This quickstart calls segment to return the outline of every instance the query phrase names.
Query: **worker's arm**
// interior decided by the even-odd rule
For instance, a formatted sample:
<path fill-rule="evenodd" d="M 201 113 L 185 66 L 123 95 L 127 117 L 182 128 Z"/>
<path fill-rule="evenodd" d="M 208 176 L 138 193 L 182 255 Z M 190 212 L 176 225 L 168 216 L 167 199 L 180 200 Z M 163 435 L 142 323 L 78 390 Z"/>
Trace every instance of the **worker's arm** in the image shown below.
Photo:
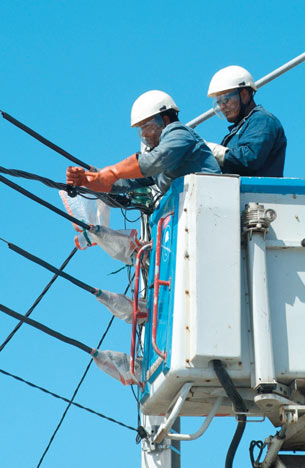
<path fill-rule="evenodd" d="M 212 152 L 220 167 L 222 168 L 224 164 L 224 161 L 225 155 L 228 150 L 228 148 L 222 145 L 210 142 L 205 142 Z"/>
<path fill-rule="evenodd" d="M 155 184 L 155 182 L 153 178 L 147 177 L 142 177 L 144 178 L 130 179 L 120 179 L 114 183 L 111 189 L 111 193 L 125 193 L 130 192 L 136 189 L 151 186 Z"/>
<path fill-rule="evenodd" d="M 113 184 L 120 179 L 139 178 L 143 178 L 138 162 L 138 154 L 137 153 L 112 166 L 108 166 L 98 172 L 90 171 L 85 171 L 84 169 L 77 167 L 68 167 L 66 174 L 67 178 L 67 184 L 81 186 L 85 186 L 91 190 L 99 192 L 103 192 L 107 193 L 111 191 Z"/>
<path fill-rule="evenodd" d="M 89 171 L 76 167 L 69 167 L 67 170 L 67 184 L 85 186 L 94 191 L 106 192 L 123 190 L 123 188 L 132 190 L 136 186 L 143 186 L 152 185 L 154 182 L 150 177 L 157 175 L 165 171 L 170 171 L 179 165 L 182 159 L 186 157 L 192 150 L 196 142 L 190 133 L 181 124 L 181 128 L 174 127 L 174 128 L 165 129 L 161 138 L 160 144 L 150 152 L 136 153 L 124 160 L 112 166 L 109 166 L 97 172 Z M 142 183 L 132 182 L 123 183 L 121 180 L 137 179 L 146 178 L 147 180 Z"/>
<path fill-rule="evenodd" d="M 106 192 L 104 185 L 104 190 L 95 190 L 91 187 L 96 187 L 96 179 L 92 185 L 90 181 L 92 175 L 91 171 L 86 171 L 80 167 L 69 167 L 67 170 L 67 184 L 78 186 L 85 186 L 90 189 L 96 191 L 102 191 L 106 193 L 110 191 L 113 193 L 124 193 L 132 191 L 136 189 L 153 185 L 155 183 L 153 179 L 148 177 L 149 178 L 125 179 L 119 179 L 112 185 L 111 189 Z M 97 174 L 102 170 L 100 170 L 93 172 Z M 107 185 L 106 189 L 110 189 Z M 98 188 L 101 186 L 99 183 Z"/>

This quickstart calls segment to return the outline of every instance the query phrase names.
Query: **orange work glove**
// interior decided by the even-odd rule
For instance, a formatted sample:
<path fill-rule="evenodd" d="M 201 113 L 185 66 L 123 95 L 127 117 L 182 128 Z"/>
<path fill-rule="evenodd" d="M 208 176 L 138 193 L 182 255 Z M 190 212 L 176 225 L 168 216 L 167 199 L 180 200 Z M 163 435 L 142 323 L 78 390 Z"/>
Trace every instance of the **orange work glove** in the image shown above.
<path fill-rule="evenodd" d="M 78 185 L 82 185 L 94 191 L 107 193 L 111 191 L 113 184 L 119 179 L 138 178 L 142 178 L 143 176 L 140 169 L 137 158 L 137 154 L 136 153 L 115 165 L 106 167 L 98 172 L 85 171 L 84 169 L 77 167 L 69 167 L 67 170 L 67 184 Z"/>
<path fill-rule="evenodd" d="M 86 179 L 85 175 L 85 171 L 83 168 L 79 167 L 74 167 L 70 166 L 67 168 L 66 175 L 66 183 L 72 185 L 76 186 L 80 186 L 85 185 Z"/>

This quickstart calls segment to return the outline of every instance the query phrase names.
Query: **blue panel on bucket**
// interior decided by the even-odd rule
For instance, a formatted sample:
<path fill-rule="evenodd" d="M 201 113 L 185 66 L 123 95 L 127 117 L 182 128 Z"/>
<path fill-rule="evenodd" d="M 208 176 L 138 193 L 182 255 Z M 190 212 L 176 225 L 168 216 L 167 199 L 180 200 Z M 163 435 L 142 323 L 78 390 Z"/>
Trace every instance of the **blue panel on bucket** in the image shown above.
<path fill-rule="evenodd" d="M 172 334 L 172 325 L 174 302 L 175 270 L 176 264 L 177 231 L 179 202 L 179 195 L 183 190 L 183 178 L 175 180 L 168 192 L 163 198 L 159 206 L 152 216 L 150 221 L 152 229 L 153 246 L 150 258 L 149 278 L 148 283 L 151 287 L 154 283 L 157 230 L 157 225 L 160 218 L 165 217 L 162 226 L 161 243 L 160 280 L 171 281 L 170 289 L 166 286 L 160 285 L 159 292 L 159 298 L 157 328 L 157 346 L 161 351 L 166 353 L 166 361 L 164 361 L 155 369 L 151 369 L 159 357 L 153 349 L 151 341 L 152 333 L 153 301 L 153 288 L 149 287 L 147 300 L 149 313 L 149 320 L 145 328 L 145 338 L 143 362 L 143 380 L 147 381 L 147 372 L 150 371 L 149 382 L 153 382 L 161 372 L 165 373 L 170 369 Z M 149 390 L 146 384 L 143 395 L 144 400 L 148 397 Z"/>
<path fill-rule="evenodd" d="M 296 194 L 305 195 L 305 179 L 283 178 L 275 178 L 253 177 L 240 177 L 240 191 L 250 193 L 263 193 L 286 194 Z"/>

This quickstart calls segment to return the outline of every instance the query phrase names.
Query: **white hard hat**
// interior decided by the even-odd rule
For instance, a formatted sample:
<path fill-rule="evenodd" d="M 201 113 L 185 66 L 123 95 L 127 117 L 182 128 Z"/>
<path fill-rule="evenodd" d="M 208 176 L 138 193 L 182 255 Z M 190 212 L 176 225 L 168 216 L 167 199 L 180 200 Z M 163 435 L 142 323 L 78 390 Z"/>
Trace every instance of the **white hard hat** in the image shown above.
<path fill-rule="evenodd" d="M 143 121 L 160 113 L 164 111 L 169 109 L 173 109 L 178 112 L 179 108 L 178 107 L 170 95 L 162 91 L 156 90 L 152 90 L 143 94 L 137 98 L 132 107 L 131 114 L 131 126 L 134 127 Z"/>
<path fill-rule="evenodd" d="M 211 80 L 208 91 L 208 97 L 215 97 L 218 93 L 229 90 L 237 88 L 250 87 L 255 91 L 257 90 L 254 80 L 252 76 L 245 68 L 238 66 L 229 66 L 222 69 L 215 73 Z"/>

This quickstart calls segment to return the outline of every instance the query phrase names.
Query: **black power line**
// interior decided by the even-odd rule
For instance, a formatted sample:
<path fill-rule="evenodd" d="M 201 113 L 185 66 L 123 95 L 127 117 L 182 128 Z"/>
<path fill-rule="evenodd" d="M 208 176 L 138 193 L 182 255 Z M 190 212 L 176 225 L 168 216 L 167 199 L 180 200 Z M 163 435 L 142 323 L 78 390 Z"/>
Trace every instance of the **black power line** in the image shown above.
<path fill-rule="evenodd" d="M 67 192 L 69 196 L 74 197 L 77 195 L 93 200 L 100 199 L 111 206 L 115 206 L 124 208 L 126 204 L 130 206 L 130 201 L 126 199 L 127 198 L 119 194 L 117 197 L 117 202 L 111 195 L 101 192 L 96 192 L 82 186 L 74 186 L 60 182 L 56 182 L 51 179 L 29 172 L 17 169 L 8 169 L 0 165 L 0 173 L 1 173 L 15 177 L 26 178 L 24 179 L 34 180 L 38 181 L 51 188 L 53 188 Z M 85 197 L 86 194 L 89 197 Z"/>
<path fill-rule="evenodd" d="M 40 302 L 44 296 L 48 291 L 59 275 L 57 272 L 46 286 L 42 292 L 35 301 L 27 312 L 26 311 L 25 317 L 27 317 L 31 314 L 34 309 Z M 20 321 L 0 346 L 0 353 L 12 338 L 24 322 Z M 60 267 L 59 270 L 61 271 L 64 269 L 71 259 L 74 256 L 78 249 L 74 248 L 70 254 Z"/>
<path fill-rule="evenodd" d="M 69 403 L 62 416 L 54 432 L 51 437 L 49 442 L 43 454 L 40 459 L 38 464 L 36 468 L 40 467 L 43 460 L 53 441 L 55 437 L 55 436 L 59 429 L 74 399 L 92 364 L 93 360 L 94 359 L 91 359 L 87 366 L 81 379 L 74 392 L 70 402 Z M 110 320 L 106 329 L 97 347 L 97 349 L 99 349 L 105 338 L 114 320 L 114 315 Z M 129 288 L 130 288 L 131 280 L 125 289 L 124 294 L 126 294 L 127 293 Z"/>
<path fill-rule="evenodd" d="M 97 294 L 97 289 L 89 285 L 64 272 L 38 257 L 37 257 L 14 244 L 9 242 L 2 238 L 0 240 L 6 243 L 10 249 L 14 251 L 20 255 L 34 262 L 35 263 L 40 265 L 59 276 L 60 276 L 66 279 L 81 288 L 93 294 Z"/>
<path fill-rule="evenodd" d="M 1 304 L 0 305 L 0 310 L 6 314 L 35 328 L 49 335 L 54 337 L 59 340 L 78 348 L 90 354 L 94 349 L 79 341 L 72 338 L 66 336 L 46 326 L 41 323 L 36 321 L 16 312 L 9 308 Z"/>
<path fill-rule="evenodd" d="M 100 199 L 106 204 L 111 207 L 115 207 L 127 210 L 131 210 L 138 209 L 144 213 L 151 214 L 154 208 L 154 203 L 150 206 L 148 206 L 144 203 L 132 202 L 131 198 L 126 195 L 115 193 L 110 194 L 101 192 L 96 192 L 82 186 L 74 186 L 64 183 L 56 182 L 51 179 L 28 172 L 17 169 L 7 169 L 0 165 L 0 172 L 15 177 L 20 177 L 32 180 L 36 180 L 41 182 L 47 186 L 56 189 L 66 191 L 70 197 L 74 197 L 78 195 L 84 198 L 91 200 Z M 7 179 L 3 178 L 1 181 L 6 184 Z M 20 187 L 7 184 L 13 188 Z M 22 193 L 22 190 L 17 190 Z"/>
<path fill-rule="evenodd" d="M 0 175 L 0 182 L 1 182 L 9 186 L 15 190 L 36 202 L 44 206 L 54 212 L 74 223 L 80 226 L 84 229 L 89 229 L 89 226 L 85 223 L 71 216 L 53 205 L 49 203 L 37 196 L 28 191 L 17 184 L 14 183 L 8 179 Z"/>
<path fill-rule="evenodd" d="M 90 354 L 93 352 L 93 348 L 91 348 L 79 341 L 68 337 L 40 323 L 14 311 L 0 304 L 0 310 L 8 315 L 13 317 L 34 327 L 45 333 L 50 335 L 62 341 L 72 345 Z M 87 374 L 92 363 L 93 359 L 91 359 L 79 383 L 74 392 L 72 397 L 59 422 L 53 434 L 50 439 L 49 443 L 39 461 L 37 468 L 39 468 L 46 454 L 54 439 L 56 434 L 60 427 L 79 389 Z M 110 321 L 97 347 L 99 349 L 110 328 L 114 319 L 114 315 Z M 126 294 L 130 286 L 130 283 L 125 290 L 124 294 Z"/>
<path fill-rule="evenodd" d="M 78 187 L 71 186 L 64 183 L 56 182 L 51 179 L 32 173 L 17 169 L 7 169 L 0 165 L 0 172 L 4 174 L 10 175 L 14 177 L 18 177 L 33 180 L 39 181 L 51 188 L 54 188 L 68 192 L 70 192 L 71 196 L 76 196 Z M 85 193 L 87 193 L 87 189 L 85 189 Z"/>
<path fill-rule="evenodd" d="M 19 325 L 24 322 L 48 334 L 91 354 L 93 350 L 89 347 L 82 343 L 59 333 L 43 325 L 4 306 L 0 304 L 0 310 L 20 321 Z M 74 196 L 80 192 L 92 194 L 99 198 L 103 199 L 103 194 L 97 194 L 89 190 L 84 189 L 81 187 L 77 187 L 78 193 L 75 187 L 55 183 L 51 180 L 22 171 L 12 170 L 8 170 L 0 167 L 0 171 L 16 176 L 39 180 L 49 186 L 65 190 L 70 196 Z M 0 181 L 28 197 L 85 229 L 89 229 L 88 225 L 65 213 L 54 206 L 38 197 L 2 176 L 0 176 Z M 88 372 L 93 360 L 91 359 L 62 416 L 51 438 L 38 463 L 37 468 L 39 468 L 55 437 L 78 391 Z M 129 207 L 131 201 L 119 195 L 114 197 L 104 195 L 105 203 L 127 209 L 138 209 L 149 212 L 151 211 L 145 205 L 137 204 Z M 1 113 L 5 118 L 21 128 L 25 131 L 41 141 L 46 142 L 51 144 L 55 150 L 56 146 L 16 120 L 7 114 Z M 61 271 L 26 252 L 16 246 L 8 243 L 9 247 L 21 254 L 34 261 L 39 260 L 39 263 L 43 262 L 45 267 L 51 267 L 54 269 L 48 268 L 60 276 L 66 275 Z M 112 317 L 104 334 L 96 348 L 100 347 L 115 317 Z M 88 285 L 82 284 L 85 287 L 88 291 Z M 125 294 L 129 288 L 130 283 L 126 289 Z M 57 149 L 64 151 L 57 146 Z M 77 163 L 82 163 L 78 159 Z M 124 206 L 119 202 L 124 202 Z M 128 428 L 135 430 L 135 428 Z"/>
<path fill-rule="evenodd" d="M 2 116 L 8 121 L 14 125 L 30 135 L 42 143 L 63 156 L 73 162 L 89 170 L 90 170 L 90 166 L 72 155 L 63 149 L 44 137 L 33 130 L 16 119 L 10 115 L 3 111 L 1 111 Z"/>
<path fill-rule="evenodd" d="M 41 391 L 49 395 L 66 402 L 70 403 L 69 399 L 55 393 L 45 388 L 33 383 L 13 374 L 2 369 L 0 369 L 0 372 L 5 375 L 10 377 L 31 387 Z M 81 409 L 96 415 L 102 418 L 126 428 L 137 432 L 137 429 L 115 419 L 105 415 L 90 408 L 84 406 L 78 403 L 73 401 L 71 404 Z"/>
<path fill-rule="evenodd" d="M 138 430 L 132 427 L 118 421 L 112 418 L 107 417 L 104 415 L 74 402 L 73 401 L 81 385 L 85 378 L 93 360 L 91 359 L 78 385 L 73 394 L 71 400 L 69 400 L 34 384 L 21 378 L 0 369 L 2 373 L 12 377 L 29 385 L 64 401 L 68 402 L 68 405 L 57 427 L 50 440 L 48 445 L 43 454 L 37 466 L 37 468 L 41 465 L 42 461 L 48 450 L 68 410 L 72 404 L 106 419 L 121 425 L 122 426 L 138 432 Z M 92 354 L 93 349 L 82 343 L 53 330 L 40 323 L 22 315 L 0 304 L 0 310 L 7 314 L 40 330 L 62 341 L 72 345 L 90 354 Z M 114 319 L 113 315 L 97 347 L 99 349 Z"/>
<path fill-rule="evenodd" d="M 90 368 L 93 361 L 93 359 L 91 359 L 86 368 L 81 379 L 74 392 L 71 399 L 68 404 L 57 426 L 50 439 L 48 444 L 41 457 L 36 468 L 39 468 L 55 437 L 66 415 L 72 404 L 74 399 Z M 99 349 L 110 328 L 113 322 L 114 318 L 114 315 L 110 320 L 106 329 L 97 347 Z"/>

